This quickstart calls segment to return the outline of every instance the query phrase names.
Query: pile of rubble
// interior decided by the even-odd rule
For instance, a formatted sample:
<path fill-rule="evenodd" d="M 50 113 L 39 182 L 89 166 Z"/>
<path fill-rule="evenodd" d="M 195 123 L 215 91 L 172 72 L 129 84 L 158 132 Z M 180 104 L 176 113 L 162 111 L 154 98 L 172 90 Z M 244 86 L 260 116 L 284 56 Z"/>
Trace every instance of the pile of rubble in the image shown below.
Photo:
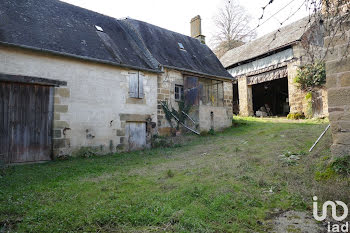
<path fill-rule="evenodd" d="M 256 111 L 255 115 L 258 117 L 263 117 L 272 116 L 272 113 L 270 108 L 266 103 L 265 106 L 259 107 L 261 108 L 257 111 Z"/>

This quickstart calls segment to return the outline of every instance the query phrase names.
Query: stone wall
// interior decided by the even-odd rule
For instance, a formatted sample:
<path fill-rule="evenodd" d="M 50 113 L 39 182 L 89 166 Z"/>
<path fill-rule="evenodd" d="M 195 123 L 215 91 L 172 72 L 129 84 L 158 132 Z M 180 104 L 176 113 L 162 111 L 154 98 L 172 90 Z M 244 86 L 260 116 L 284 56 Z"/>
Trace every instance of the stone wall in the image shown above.
<path fill-rule="evenodd" d="M 308 110 L 308 100 L 304 97 L 306 97 L 307 93 L 306 91 L 302 91 L 295 82 L 294 80 L 297 74 L 297 69 L 302 65 L 304 65 L 310 62 L 310 60 L 306 50 L 299 44 L 293 45 L 293 54 L 295 59 L 288 63 L 287 67 L 288 71 L 288 83 L 289 97 L 290 113 L 302 113 L 306 114 Z M 322 97 L 323 108 L 323 112 L 319 115 L 314 117 L 324 117 L 328 116 L 328 106 L 327 87 L 322 87 L 324 88 L 315 89 L 315 92 L 319 92 Z M 321 50 L 314 49 L 313 52 L 321 53 Z M 318 57 L 322 56 L 319 53 Z"/>
<path fill-rule="evenodd" d="M 252 86 L 248 85 L 247 84 L 247 77 L 245 76 L 240 76 L 238 79 L 239 102 L 239 115 L 244 116 L 253 116 L 254 114 L 253 109 Z"/>
<path fill-rule="evenodd" d="M 125 126 L 127 121 L 157 122 L 157 75 L 152 73 L 145 73 L 144 84 L 145 99 L 135 99 L 129 98 L 128 89 L 129 84 L 128 79 L 130 70 L 117 67 L 74 59 L 44 54 L 27 50 L 4 47 L 0 47 L 0 72 L 8 74 L 31 76 L 66 81 L 68 86 L 55 88 L 54 105 L 54 125 L 53 138 L 54 155 L 70 154 L 82 147 L 93 147 L 102 153 L 122 150 L 127 142 L 125 135 Z"/>
<path fill-rule="evenodd" d="M 335 157 L 347 155 L 350 155 L 350 55 L 349 41 L 350 39 L 350 21 L 343 23 L 343 32 L 341 29 L 337 35 L 325 37 L 325 44 L 331 44 L 327 58 L 326 67 L 328 95 L 329 115 L 333 138 L 333 144 L 331 148 L 332 152 Z"/>
<path fill-rule="evenodd" d="M 170 126 L 168 122 L 165 117 L 165 114 L 161 105 L 161 101 L 165 101 L 169 104 L 168 105 L 173 107 L 177 109 L 178 105 L 175 99 L 175 95 L 174 91 L 175 89 L 175 85 L 183 85 L 183 78 L 182 73 L 179 72 L 174 70 L 165 69 L 163 74 L 158 75 L 157 83 L 158 87 L 157 91 L 158 93 L 157 97 L 158 103 L 157 115 L 158 121 L 158 130 L 159 134 L 164 135 L 169 135 L 170 133 Z"/>
<path fill-rule="evenodd" d="M 233 93 L 232 82 L 224 82 L 224 107 L 219 107 L 201 104 L 200 103 L 199 110 L 199 125 L 200 131 L 207 131 L 212 128 L 215 130 L 221 130 L 225 128 L 230 127 L 232 124 L 233 111 L 232 107 Z"/>
<path fill-rule="evenodd" d="M 222 107 L 207 106 L 201 103 L 200 103 L 198 107 L 192 107 L 190 114 L 191 118 L 198 122 L 199 122 L 199 130 L 210 130 L 211 126 L 211 117 L 210 113 L 213 112 L 214 114 L 214 126 L 216 130 L 222 129 L 228 127 L 232 126 L 232 100 L 233 96 L 232 89 L 232 82 L 224 82 L 223 88 L 224 90 L 224 103 Z M 184 78 L 182 73 L 175 70 L 165 69 L 164 73 L 158 76 L 158 108 L 157 112 L 158 124 L 158 131 L 160 135 L 169 135 L 171 130 L 168 122 L 165 117 L 165 114 L 159 101 L 167 101 L 169 105 L 176 109 L 179 107 L 175 99 L 175 85 L 184 85 Z"/>

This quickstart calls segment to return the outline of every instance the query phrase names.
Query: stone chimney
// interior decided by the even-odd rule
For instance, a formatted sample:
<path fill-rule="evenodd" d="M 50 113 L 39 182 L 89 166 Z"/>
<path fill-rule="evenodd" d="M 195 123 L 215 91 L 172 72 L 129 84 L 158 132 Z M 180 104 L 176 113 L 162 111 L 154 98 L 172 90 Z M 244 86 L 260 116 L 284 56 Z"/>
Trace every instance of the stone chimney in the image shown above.
<path fill-rule="evenodd" d="M 193 18 L 192 18 L 190 23 L 191 25 L 191 37 L 198 39 L 201 43 L 205 44 L 205 37 L 206 36 L 202 35 L 201 23 L 201 19 L 200 15 L 198 15 Z"/>

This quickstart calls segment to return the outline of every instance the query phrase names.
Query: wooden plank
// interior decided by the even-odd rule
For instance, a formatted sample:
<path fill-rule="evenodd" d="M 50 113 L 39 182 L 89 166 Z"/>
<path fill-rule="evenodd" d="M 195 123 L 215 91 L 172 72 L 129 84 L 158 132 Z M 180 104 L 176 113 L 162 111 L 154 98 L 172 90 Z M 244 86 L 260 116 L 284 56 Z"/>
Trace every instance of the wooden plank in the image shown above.
<path fill-rule="evenodd" d="M 10 158 L 9 157 L 9 123 L 10 125 L 9 118 L 9 98 L 10 98 L 9 94 L 11 90 L 11 85 L 8 83 L 0 83 L 0 136 L 0 162 L 4 163 L 8 163 Z"/>
<path fill-rule="evenodd" d="M 146 147 L 146 123 L 140 122 L 128 122 L 126 126 L 126 134 L 128 139 L 129 151 L 143 149 Z"/>
<path fill-rule="evenodd" d="M 52 137 L 53 101 L 53 87 L 39 85 L 35 85 L 12 83 L 12 90 L 10 94 L 10 108 L 9 106 L 11 124 L 10 125 L 10 133 L 8 134 L 10 139 L 10 146 L 9 153 L 11 158 L 9 162 L 16 163 L 50 160 L 51 156 L 52 142 Z"/>
<path fill-rule="evenodd" d="M 133 98 L 138 98 L 138 74 L 136 73 L 129 73 L 129 96 Z"/>
<path fill-rule="evenodd" d="M 143 85 L 144 75 L 139 72 L 138 83 L 138 98 L 144 98 L 144 89 Z"/>
<path fill-rule="evenodd" d="M 5 82 L 14 82 L 19 83 L 36 84 L 41 85 L 58 86 L 66 86 L 67 84 L 67 82 L 66 81 L 62 81 L 49 79 L 42 78 L 30 76 L 16 75 L 12 75 L 8 74 L 0 73 L 0 81 Z"/>

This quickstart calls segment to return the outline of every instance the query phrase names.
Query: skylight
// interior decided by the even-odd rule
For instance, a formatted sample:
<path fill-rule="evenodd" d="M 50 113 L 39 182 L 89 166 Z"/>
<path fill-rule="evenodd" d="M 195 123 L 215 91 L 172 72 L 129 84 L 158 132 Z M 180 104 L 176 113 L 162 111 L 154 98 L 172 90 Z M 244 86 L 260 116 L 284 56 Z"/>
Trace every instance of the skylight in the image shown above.
<path fill-rule="evenodd" d="M 95 28 L 99 31 L 103 32 L 103 31 L 102 27 L 101 27 L 97 25 L 95 25 Z"/>
<path fill-rule="evenodd" d="M 181 50 L 185 50 L 185 49 L 182 43 L 179 42 L 178 45 Z"/>

